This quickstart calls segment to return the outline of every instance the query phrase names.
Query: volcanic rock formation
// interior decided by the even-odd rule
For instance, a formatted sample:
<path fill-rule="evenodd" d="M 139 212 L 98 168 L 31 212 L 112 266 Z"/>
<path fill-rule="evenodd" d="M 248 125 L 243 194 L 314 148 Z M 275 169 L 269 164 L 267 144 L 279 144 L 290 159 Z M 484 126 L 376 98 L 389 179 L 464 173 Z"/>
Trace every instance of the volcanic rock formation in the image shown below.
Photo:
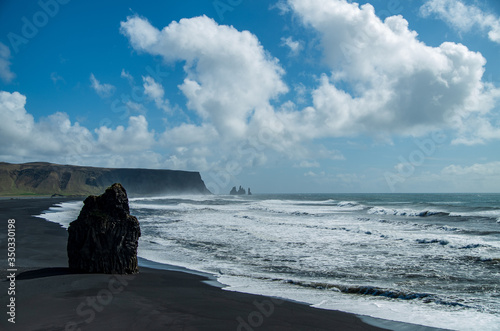
<path fill-rule="evenodd" d="M 77 219 L 71 223 L 68 229 L 69 235 L 67 249 L 70 268 L 78 272 L 95 273 L 126 274 L 133 274 L 138 272 L 137 251 L 139 238 L 141 234 L 138 219 L 129 213 L 129 205 L 126 191 L 121 184 L 113 184 L 100 196 L 90 196 L 85 199 L 83 207 Z"/>
<path fill-rule="evenodd" d="M 246 193 L 245 189 L 241 186 L 240 185 L 238 191 L 235 186 L 231 189 L 230 194 L 231 195 L 245 195 Z"/>

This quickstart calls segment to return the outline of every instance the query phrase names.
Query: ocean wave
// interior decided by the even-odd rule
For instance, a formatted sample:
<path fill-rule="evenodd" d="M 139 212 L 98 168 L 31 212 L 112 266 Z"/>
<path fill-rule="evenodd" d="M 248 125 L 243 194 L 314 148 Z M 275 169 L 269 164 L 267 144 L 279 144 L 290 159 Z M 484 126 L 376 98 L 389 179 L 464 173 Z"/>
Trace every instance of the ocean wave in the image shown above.
<path fill-rule="evenodd" d="M 354 201 L 342 201 L 336 204 L 338 205 L 336 206 L 341 207 L 352 207 L 359 206 L 359 203 Z"/>
<path fill-rule="evenodd" d="M 479 210 L 453 211 L 454 207 L 448 210 L 436 207 L 440 209 L 434 209 L 430 206 L 424 207 L 422 209 L 402 208 L 394 208 L 382 206 L 376 206 L 367 210 L 367 214 L 374 215 L 391 215 L 396 216 L 419 217 L 447 217 L 462 218 L 465 220 L 472 217 L 477 218 L 482 218 L 491 219 L 500 224 L 500 209 L 494 208 L 487 210 L 480 208 Z"/>
<path fill-rule="evenodd" d="M 407 301 L 418 300 L 426 304 L 432 303 L 451 307 L 476 308 L 461 302 L 465 301 L 456 297 L 456 301 L 451 298 L 442 298 L 437 295 L 429 293 L 422 293 L 393 289 L 382 288 L 373 286 L 343 285 L 339 285 L 327 283 L 287 280 L 281 280 L 281 282 L 302 287 L 323 290 L 329 290 L 346 294 L 350 294 L 366 296 L 383 297 L 391 299 Z"/>
<path fill-rule="evenodd" d="M 331 199 L 326 199 L 328 200 L 318 201 L 311 201 L 311 204 L 320 204 L 320 205 L 324 204 L 329 205 L 333 205 L 337 203 L 337 200 Z"/>
<path fill-rule="evenodd" d="M 71 202 L 65 202 L 57 204 L 40 214 L 35 216 L 36 217 L 42 218 L 48 221 L 59 224 L 63 227 L 67 229 L 70 223 L 77 218 L 83 206 L 83 201 L 73 201 Z"/>
<path fill-rule="evenodd" d="M 433 297 L 434 295 L 427 293 L 417 293 L 409 291 L 407 292 L 401 290 L 382 288 L 373 286 L 353 285 L 345 285 L 321 282 L 276 278 L 272 278 L 261 275 L 259 276 L 249 276 L 237 275 L 240 277 L 248 277 L 263 280 L 267 280 L 301 287 L 322 290 L 328 290 L 348 294 L 355 294 L 364 295 L 385 297 L 393 299 L 412 300 Z"/>
<path fill-rule="evenodd" d="M 466 245 L 458 248 L 461 249 L 471 249 L 476 248 L 483 247 L 486 245 L 480 244 L 470 244 Z"/>
<path fill-rule="evenodd" d="M 485 263 L 489 264 L 494 265 L 500 266 L 500 258 L 488 258 L 474 257 L 478 262 Z"/>
<path fill-rule="evenodd" d="M 485 210 L 469 212 L 452 212 L 451 211 L 450 216 L 457 217 L 483 217 L 488 218 L 495 219 L 497 223 L 500 223 L 500 210 L 496 209 L 492 209 L 494 210 Z"/>
<path fill-rule="evenodd" d="M 487 245 L 479 243 L 458 244 L 450 244 L 450 241 L 449 241 L 445 239 L 417 239 L 414 241 L 420 244 L 438 244 L 442 246 L 446 246 L 452 249 L 456 249 L 463 250 L 479 248 L 484 247 L 490 247 Z"/>
<path fill-rule="evenodd" d="M 174 211 L 184 212 L 195 211 L 217 211 L 217 207 L 212 205 L 196 204 L 185 203 L 171 204 L 160 204 L 140 203 L 134 202 L 129 205 L 131 210 L 151 210 Z"/>
<path fill-rule="evenodd" d="M 448 216 L 451 214 L 445 211 L 427 210 L 400 209 L 396 209 L 381 207 L 373 207 L 368 210 L 367 213 L 373 215 L 383 215 L 406 216 L 421 217 L 438 216 Z"/>
<path fill-rule="evenodd" d="M 320 204 L 312 205 L 314 204 L 274 204 L 267 201 L 252 205 L 247 209 L 251 210 L 260 211 L 277 214 L 286 214 L 296 216 L 318 216 L 335 213 L 352 212 L 358 211 L 364 209 L 361 205 L 350 202 L 341 203 L 332 205 Z"/>
<path fill-rule="evenodd" d="M 176 205 L 155 204 L 132 202 L 134 203 L 130 203 L 130 208 L 133 209 L 142 209 L 161 210 L 173 210 L 178 209 L 180 208 Z"/>
<path fill-rule="evenodd" d="M 128 198 L 129 202 L 142 201 L 154 201 L 163 200 L 168 201 L 175 200 L 198 201 L 202 202 L 205 201 L 210 201 L 216 199 L 222 199 L 223 196 L 201 195 L 191 194 L 188 194 L 184 195 L 172 195 L 156 196 L 138 197 Z"/>
<path fill-rule="evenodd" d="M 449 241 L 442 239 L 444 240 L 434 239 L 431 240 L 427 239 L 417 239 L 416 242 L 420 244 L 430 244 L 439 243 L 439 244 L 444 246 L 449 244 Z"/>

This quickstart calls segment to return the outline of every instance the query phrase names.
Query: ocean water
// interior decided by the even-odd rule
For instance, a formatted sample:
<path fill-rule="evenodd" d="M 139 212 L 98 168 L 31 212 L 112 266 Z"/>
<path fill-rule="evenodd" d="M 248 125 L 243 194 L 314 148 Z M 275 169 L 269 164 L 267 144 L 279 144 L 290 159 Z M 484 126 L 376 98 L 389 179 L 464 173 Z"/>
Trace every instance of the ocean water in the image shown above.
<path fill-rule="evenodd" d="M 139 218 L 142 234 L 139 244 L 139 256 L 152 261 L 180 266 L 215 275 L 227 290 L 276 296 L 306 303 L 319 308 L 340 310 L 380 318 L 454 330 L 500 330 L 500 194 L 293 194 L 293 195 L 213 196 L 185 196 L 130 199 L 131 213 Z M 46 212 L 40 216 L 66 227 L 78 215 L 82 202 L 70 202 Z"/>

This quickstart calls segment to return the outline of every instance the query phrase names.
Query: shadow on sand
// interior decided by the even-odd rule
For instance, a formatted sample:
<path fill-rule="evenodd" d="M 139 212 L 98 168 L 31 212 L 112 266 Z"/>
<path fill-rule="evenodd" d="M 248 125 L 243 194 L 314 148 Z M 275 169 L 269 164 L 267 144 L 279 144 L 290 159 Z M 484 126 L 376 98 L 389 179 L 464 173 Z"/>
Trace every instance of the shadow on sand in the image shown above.
<path fill-rule="evenodd" d="M 72 270 L 68 268 L 58 267 L 56 268 L 45 268 L 34 270 L 26 271 L 19 274 L 16 278 L 18 280 L 25 280 L 41 278 L 56 276 L 65 275 L 75 274 L 79 273 Z"/>

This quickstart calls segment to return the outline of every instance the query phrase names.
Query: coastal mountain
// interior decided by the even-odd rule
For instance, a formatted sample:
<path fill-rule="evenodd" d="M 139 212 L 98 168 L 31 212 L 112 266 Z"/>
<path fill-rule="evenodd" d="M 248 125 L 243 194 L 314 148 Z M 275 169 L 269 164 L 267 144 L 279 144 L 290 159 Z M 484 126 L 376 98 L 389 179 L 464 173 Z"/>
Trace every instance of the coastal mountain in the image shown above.
<path fill-rule="evenodd" d="M 198 172 L 146 169 L 108 168 L 103 168 L 54 164 L 41 162 L 21 164 L 13 164 L 0 162 L 0 196 L 37 195 L 81 195 L 100 194 L 108 187 L 114 183 L 120 183 L 125 187 L 131 196 L 146 195 L 191 194 L 210 194 Z"/>

